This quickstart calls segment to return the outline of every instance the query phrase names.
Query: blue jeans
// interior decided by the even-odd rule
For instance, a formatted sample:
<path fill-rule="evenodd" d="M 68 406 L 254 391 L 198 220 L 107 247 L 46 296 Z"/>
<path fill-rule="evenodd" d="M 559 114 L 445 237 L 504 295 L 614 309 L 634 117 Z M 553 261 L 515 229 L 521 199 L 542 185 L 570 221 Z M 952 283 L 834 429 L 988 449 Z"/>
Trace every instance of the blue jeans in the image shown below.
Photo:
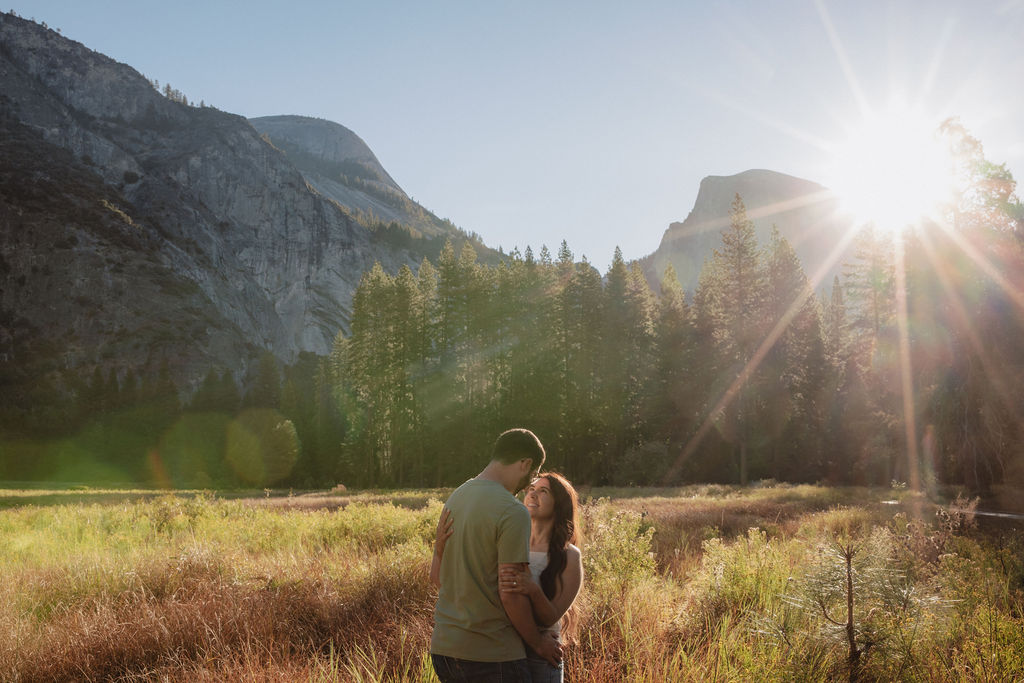
<path fill-rule="evenodd" d="M 563 664 L 560 662 L 558 666 L 553 666 L 530 648 L 527 646 L 527 661 L 532 681 L 532 683 L 563 683 Z"/>
<path fill-rule="evenodd" d="M 431 654 L 433 667 L 441 683 L 532 683 L 530 673 L 526 659 L 500 662 L 482 662 L 459 659 L 437 654 Z"/>

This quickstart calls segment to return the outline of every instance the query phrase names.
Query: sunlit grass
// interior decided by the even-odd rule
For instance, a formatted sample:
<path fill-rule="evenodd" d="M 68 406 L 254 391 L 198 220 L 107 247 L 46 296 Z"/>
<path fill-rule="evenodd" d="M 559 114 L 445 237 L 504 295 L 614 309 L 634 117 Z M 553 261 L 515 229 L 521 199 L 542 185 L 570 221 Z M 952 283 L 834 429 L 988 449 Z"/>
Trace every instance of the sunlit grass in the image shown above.
<path fill-rule="evenodd" d="M 67 505 L 21 505 L 0 511 L 0 680 L 172 680 L 434 681 L 427 652 L 434 594 L 427 578 L 434 524 L 446 491 L 274 493 L 235 500 L 199 493 L 138 498 L 136 491 L 105 502 L 81 502 L 66 491 Z M 867 680 L 1012 680 L 1024 677 L 1024 542 L 971 531 L 963 512 L 945 512 L 904 491 L 778 486 L 745 489 L 707 486 L 671 489 L 589 490 L 584 511 L 585 590 L 580 598 L 577 638 L 566 650 L 567 673 L 578 681 L 833 680 L 849 675 L 843 638 L 804 605 L 814 576 L 836 539 L 875 539 L 869 565 L 894 569 L 912 587 L 913 606 L 883 611 L 878 591 L 858 593 L 857 600 L 875 611 L 858 613 L 859 625 L 887 636 L 862 658 Z"/>

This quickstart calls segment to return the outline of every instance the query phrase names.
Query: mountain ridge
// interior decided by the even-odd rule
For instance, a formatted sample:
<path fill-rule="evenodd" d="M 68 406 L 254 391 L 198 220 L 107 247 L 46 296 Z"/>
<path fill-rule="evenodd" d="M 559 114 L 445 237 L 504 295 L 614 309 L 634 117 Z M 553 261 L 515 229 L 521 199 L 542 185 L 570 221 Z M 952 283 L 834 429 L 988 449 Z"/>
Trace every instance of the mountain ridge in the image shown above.
<path fill-rule="evenodd" d="M 359 136 L 339 123 L 295 115 L 246 118 L 210 107 L 193 107 L 160 94 L 142 74 L 55 32 L 11 14 L 1 14 L 0 27 L 0 118 L 18 146 L 18 157 L 53 161 L 34 172 L 40 177 L 60 175 L 64 167 L 83 194 L 63 198 L 80 207 L 92 191 L 95 202 L 84 210 L 91 224 L 62 209 L 33 214 L 32 230 L 52 234 L 45 244 L 19 241 L 25 190 L 11 156 L 0 192 L 0 254 L 6 278 L 29 283 L 0 290 L 0 314 L 24 324 L 6 336 L 32 334 L 59 339 L 78 334 L 74 354 L 53 354 L 50 367 L 89 373 L 95 366 L 123 373 L 134 365 L 154 369 L 162 354 L 179 384 L 194 387 L 210 368 L 227 369 L 240 378 L 256 354 L 265 349 L 286 364 L 303 352 L 327 354 L 338 331 L 347 331 L 352 295 L 364 271 L 379 261 L 389 271 L 417 263 L 446 238 L 473 239 L 411 200 Z M 653 282 L 671 261 L 690 292 L 702 261 L 719 242 L 725 207 L 738 187 L 760 232 L 765 221 L 777 219 L 803 260 L 805 244 L 821 241 L 810 228 L 824 221 L 805 219 L 807 239 L 795 239 L 782 218 L 808 211 L 799 201 L 824 189 L 808 181 L 763 169 L 704 179 L 690 215 L 667 229 L 657 250 L 641 260 Z M 90 283 L 84 291 L 71 293 L 47 282 L 38 265 L 48 259 L 61 262 L 66 282 Z M 124 226 L 135 241 L 102 242 L 93 233 L 105 225 Z M 109 310 L 106 327 L 82 327 L 89 312 Z M 168 296 L 152 295 L 150 309 L 131 298 L 132 292 L 168 292 Z M 63 316 L 50 315 L 70 298 L 80 305 Z M 126 269 L 136 256 L 140 249 L 149 268 Z M 125 350 L 116 339 L 129 333 L 138 351 Z M 785 191 L 764 193 L 756 187 L 774 182 Z M 476 239 L 482 260 L 497 258 Z M 128 269 L 139 279 L 135 286 L 120 275 Z M 176 308 L 173 291 L 192 304 Z M 60 195 L 62 185 L 50 183 L 49 192 Z M 102 180 L 102 192 L 88 177 Z"/>
<path fill-rule="evenodd" d="M 327 354 L 337 333 L 347 329 L 352 295 L 364 271 L 379 261 L 389 271 L 420 262 L 422 253 L 389 243 L 342 205 L 317 191 L 281 150 L 265 140 L 245 118 L 210 107 L 195 107 L 164 97 L 137 71 L 33 22 L 4 13 L 0 19 L 0 116 L 20 144 L 18 155 L 53 161 L 36 170 L 37 177 L 60 175 L 61 164 L 74 168 L 75 184 L 94 193 L 94 209 L 128 226 L 142 241 L 129 248 L 86 239 L 97 226 L 61 209 L 61 184 L 46 184 L 54 207 L 47 213 L 45 197 L 33 217 L 32 231 L 60 236 L 46 244 L 19 240 L 24 198 L 17 167 L 8 163 L 0 218 L 0 254 L 15 285 L 4 286 L 0 307 L 39 335 L 62 339 L 75 330 L 75 320 L 103 307 L 101 301 L 125 302 L 126 293 L 110 274 L 138 248 L 161 269 L 136 273 L 141 282 L 155 273 L 172 272 L 174 280 L 193 284 L 206 312 L 162 310 L 161 324 L 146 319 L 144 310 L 126 304 L 104 332 L 93 338 L 93 352 L 51 359 L 50 368 L 89 373 L 96 365 L 122 373 L 143 360 L 130 354 L 122 358 L 111 352 L 114 337 L 134 329 L 144 347 L 161 348 L 161 340 L 212 316 L 192 340 L 180 339 L 165 357 L 178 384 L 193 387 L 211 367 L 226 369 L 240 377 L 252 359 L 249 351 L 265 349 L 287 364 L 303 351 Z M 38 265 L 52 257 L 68 262 L 67 281 L 93 282 L 89 291 L 71 292 L 47 280 Z M 71 296 L 81 304 L 64 319 L 48 314 Z M 105 189 L 100 193 L 85 176 L 100 178 Z M 90 271 L 102 265 L 105 276 L 94 281 Z"/>
<path fill-rule="evenodd" d="M 395 222 L 408 228 L 418 237 L 453 236 L 457 230 L 451 222 L 443 220 L 411 199 L 385 170 L 369 147 L 357 134 L 340 124 L 324 119 L 295 115 L 279 115 L 248 119 L 249 123 L 274 146 L 280 150 L 316 190 L 326 197 L 354 210 L 363 222 L 374 224 Z"/>
<path fill-rule="evenodd" d="M 837 274 L 842 259 L 835 258 L 828 264 L 830 254 L 843 228 L 838 199 L 829 189 L 815 182 L 784 173 L 762 169 L 751 169 L 729 176 L 706 176 L 702 180 L 693 206 L 684 220 L 671 223 L 664 233 L 657 250 L 639 260 L 650 282 L 656 286 L 660 282 L 666 267 L 671 264 L 685 290 L 692 294 L 704 263 L 721 244 L 721 233 L 730 226 L 729 212 L 735 196 L 739 195 L 743 201 L 749 218 L 754 223 L 759 245 L 766 246 L 773 224 L 796 250 L 807 276 L 811 277 L 825 266 L 819 285 L 830 285 L 832 275 Z"/>

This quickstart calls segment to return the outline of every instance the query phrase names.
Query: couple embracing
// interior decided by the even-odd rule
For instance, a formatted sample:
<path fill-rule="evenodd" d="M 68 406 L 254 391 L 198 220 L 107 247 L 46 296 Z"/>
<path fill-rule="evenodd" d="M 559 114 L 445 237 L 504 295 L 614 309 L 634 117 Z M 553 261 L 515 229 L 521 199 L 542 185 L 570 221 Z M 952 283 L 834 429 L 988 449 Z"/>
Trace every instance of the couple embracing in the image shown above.
<path fill-rule="evenodd" d="M 438 527 L 430 578 L 439 587 L 431 646 L 432 663 L 441 683 L 481 681 L 520 681 L 528 683 L 562 682 L 562 624 L 582 585 L 583 572 L 580 551 L 576 546 L 578 530 L 578 498 L 568 480 L 556 473 L 540 473 L 546 454 L 539 439 L 526 428 L 503 432 L 496 441 L 488 464 L 477 476 L 458 487 L 447 500 Z M 526 488 L 525 505 L 513 496 Z"/>

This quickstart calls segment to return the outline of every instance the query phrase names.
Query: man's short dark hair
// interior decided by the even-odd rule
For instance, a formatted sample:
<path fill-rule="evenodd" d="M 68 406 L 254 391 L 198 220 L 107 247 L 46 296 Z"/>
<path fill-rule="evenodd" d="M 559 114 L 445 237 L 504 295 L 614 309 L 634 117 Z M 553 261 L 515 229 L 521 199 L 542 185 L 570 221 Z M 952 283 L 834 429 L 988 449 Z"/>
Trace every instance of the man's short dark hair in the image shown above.
<path fill-rule="evenodd" d="M 497 439 L 492 450 L 492 460 L 507 464 L 512 464 L 523 458 L 530 458 L 533 465 L 532 469 L 539 470 L 543 464 L 546 454 L 543 446 L 539 439 L 532 431 L 522 428 L 514 428 L 503 432 Z"/>

